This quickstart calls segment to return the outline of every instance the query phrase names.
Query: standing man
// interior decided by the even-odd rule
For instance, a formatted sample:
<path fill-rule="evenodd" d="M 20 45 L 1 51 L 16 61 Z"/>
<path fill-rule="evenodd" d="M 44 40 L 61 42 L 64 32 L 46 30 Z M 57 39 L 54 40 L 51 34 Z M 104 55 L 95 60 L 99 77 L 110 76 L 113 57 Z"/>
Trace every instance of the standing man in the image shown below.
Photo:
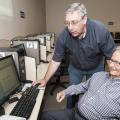
<path fill-rule="evenodd" d="M 68 51 L 70 62 L 68 70 L 69 74 L 69 83 L 70 85 L 79 84 L 82 80 L 84 75 L 85 77 L 86 75 L 86 79 L 90 78 L 94 73 L 100 71 L 104 70 L 104 57 L 106 57 L 106 59 L 110 59 L 115 49 L 115 44 L 111 36 L 109 31 L 107 30 L 103 24 L 98 21 L 87 18 L 87 12 L 85 7 L 84 4 L 80 3 L 72 3 L 67 9 L 65 13 L 65 27 L 64 29 L 59 36 L 57 40 L 55 45 L 55 49 L 53 57 L 50 63 L 46 74 L 44 78 L 44 79 L 37 81 L 37 83 L 41 83 L 41 87 L 42 86 L 46 85 L 50 78 L 51 78 L 58 68 L 65 54 L 66 50 Z M 67 102 L 67 108 L 73 108 L 75 104 L 75 100 L 73 96 L 69 96 Z M 35 83 L 34 83 L 32 84 L 37 84 Z"/>

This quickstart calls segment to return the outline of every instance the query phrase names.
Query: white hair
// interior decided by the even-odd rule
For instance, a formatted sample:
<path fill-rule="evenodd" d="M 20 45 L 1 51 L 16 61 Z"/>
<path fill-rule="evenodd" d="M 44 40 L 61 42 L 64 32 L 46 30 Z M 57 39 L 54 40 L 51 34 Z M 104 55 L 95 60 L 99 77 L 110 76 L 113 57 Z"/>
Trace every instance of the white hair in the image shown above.
<path fill-rule="evenodd" d="M 82 17 L 84 17 L 86 14 L 87 16 L 87 11 L 85 5 L 81 3 L 72 3 L 72 5 L 71 3 L 67 9 L 66 8 L 65 14 L 72 13 L 76 11 L 81 14 L 79 15 Z"/>

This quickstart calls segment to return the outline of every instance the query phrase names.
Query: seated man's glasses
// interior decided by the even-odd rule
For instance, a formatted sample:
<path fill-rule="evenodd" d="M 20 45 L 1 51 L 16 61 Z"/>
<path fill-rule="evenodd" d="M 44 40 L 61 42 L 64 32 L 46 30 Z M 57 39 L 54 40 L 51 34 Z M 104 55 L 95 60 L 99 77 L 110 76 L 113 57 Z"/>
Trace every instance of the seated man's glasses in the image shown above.
<path fill-rule="evenodd" d="M 113 59 L 109 60 L 110 65 L 112 62 L 115 68 L 116 69 L 120 69 L 120 62 L 115 60 L 111 60 Z"/>
<path fill-rule="evenodd" d="M 118 61 L 117 61 L 110 59 L 109 62 L 111 63 L 112 62 L 118 65 L 120 65 L 120 62 Z"/>

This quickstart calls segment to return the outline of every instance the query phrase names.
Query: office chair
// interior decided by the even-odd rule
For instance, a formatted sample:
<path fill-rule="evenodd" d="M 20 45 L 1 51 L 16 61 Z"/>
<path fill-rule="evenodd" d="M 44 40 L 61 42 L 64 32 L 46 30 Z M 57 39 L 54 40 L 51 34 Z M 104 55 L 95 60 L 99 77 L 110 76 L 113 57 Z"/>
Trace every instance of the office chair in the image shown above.
<path fill-rule="evenodd" d="M 68 66 L 69 64 L 68 55 L 65 55 L 64 59 L 62 60 L 60 65 L 58 69 L 52 78 L 52 79 L 55 78 L 55 82 L 50 82 L 52 83 L 49 85 L 53 85 L 52 89 L 50 91 L 50 95 L 53 95 L 54 91 L 59 87 L 67 88 L 66 87 L 64 84 L 68 84 L 68 82 L 62 82 L 60 81 L 61 79 L 60 80 L 61 76 L 68 76 Z"/>

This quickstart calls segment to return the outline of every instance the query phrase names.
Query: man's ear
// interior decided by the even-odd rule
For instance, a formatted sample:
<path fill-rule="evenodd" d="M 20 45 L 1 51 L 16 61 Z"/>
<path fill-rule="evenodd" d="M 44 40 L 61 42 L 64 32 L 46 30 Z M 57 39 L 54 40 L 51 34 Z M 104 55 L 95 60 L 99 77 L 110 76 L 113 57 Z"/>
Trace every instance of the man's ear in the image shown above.
<path fill-rule="evenodd" d="M 83 24 L 86 24 L 87 20 L 87 16 L 84 16 L 83 20 Z"/>

